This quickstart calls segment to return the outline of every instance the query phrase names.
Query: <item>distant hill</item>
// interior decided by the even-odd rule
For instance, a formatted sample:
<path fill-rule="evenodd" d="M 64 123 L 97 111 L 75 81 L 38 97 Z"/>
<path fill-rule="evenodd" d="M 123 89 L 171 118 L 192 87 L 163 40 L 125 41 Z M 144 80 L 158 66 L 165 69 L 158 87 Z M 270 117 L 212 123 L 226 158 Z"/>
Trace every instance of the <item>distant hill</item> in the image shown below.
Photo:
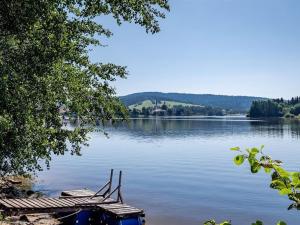
<path fill-rule="evenodd" d="M 134 108 L 140 110 L 142 110 L 143 107 L 148 108 L 154 107 L 156 104 L 155 100 L 147 100 L 131 105 L 128 106 L 130 110 Z M 165 101 L 161 101 L 157 102 L 157 106 L 161 107 L 161 106 L 165 104 L 168 108 L 173 108 L 175 106 L 200 106 L 198 105 L 192 104 L 180 102 L 174 101 L 169 101 L 163 100 Z"/>
<path fill-rule="evenodd" d="M 179 102 L 189 104 L 207 106 L 217 107 L 229 110 L 233 110 L 241 112 L 247 112 L 250 108 L 253 101 L 258 100 L 265 100 L 266 98 L 247 96 L 231 96 L 223 95 L 201 94 L 197 94 L 175 93 L 150 92 L 142 92 L 119 97 L 126 106 L 139 105 L 148 100 L 153 101 L 157 100 L 158 102 L 162 101 Z"/>

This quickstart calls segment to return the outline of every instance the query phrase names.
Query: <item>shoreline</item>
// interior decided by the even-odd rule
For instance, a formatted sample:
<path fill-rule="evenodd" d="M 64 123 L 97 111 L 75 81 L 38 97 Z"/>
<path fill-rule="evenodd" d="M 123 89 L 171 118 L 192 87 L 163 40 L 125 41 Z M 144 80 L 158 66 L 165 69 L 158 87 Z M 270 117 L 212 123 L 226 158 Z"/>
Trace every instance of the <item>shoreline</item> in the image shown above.
<path fill-rule="evenodd" d="M 32 186 L 34 181 L 33 179 L 19 176 L 9 176 L 4 178 L 0 178 L 0 198 L 8 199 L 21 198 L 36 198 L 40 197 L 45 196 L 42 192 L 32 190 Z M 0 211 L 0 225 L 54 225 L 63 224 L 57 220 L 52 214 L 43 213 L 39 214 L 28 214 L 17 216 L 5 216 L 5 211 L 4 213 Z"/>

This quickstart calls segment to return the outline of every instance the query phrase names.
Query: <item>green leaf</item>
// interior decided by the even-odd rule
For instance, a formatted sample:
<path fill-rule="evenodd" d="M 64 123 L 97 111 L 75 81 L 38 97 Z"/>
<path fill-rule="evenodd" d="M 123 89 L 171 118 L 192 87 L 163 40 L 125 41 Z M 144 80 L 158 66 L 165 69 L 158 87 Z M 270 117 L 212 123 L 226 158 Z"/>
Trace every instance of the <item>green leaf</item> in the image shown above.
<path fill-rule="evenodd" d="M 298 172 L 293 172 L 289 174 L 292 176 L 292 180 L 293 184 L 296 184 L 300 182 L 300 173 Z"/>
<path fill-rule="evenodd" d="M 259 220 L 258 220 L 254 223 L 251 224 L 253 225 L 263 225 L 263 222 Z"/>
<path fill-rule="evenodd" d="M 251 166 L 251 171 L 252 173 L 256 173 L 260 170 L 261 166 L 256 160 Z"/>
<path fill-rule="evenodd" d="M 257 162 L 256 158 L 254 157 L 252 157 L 254 156 L 250 154 L 248 158 L 248 160 L 251 167 L 255 162 Z"/>
<path fill-rule="evenodd" d="M 240 165 L 244 162 L 244 157 L 246 156 L 242 155 L 238 155 L 234 157 L 234 163 L 239 166 Z"/>
<path fill-rule="evenodd" d="M 287 195 L 292 193 L 292 190 L 291 190 L 287 188 L 284 188 L 280 190 L 279 193 L 281 195 Z"/>
<path fill-rule="evenodd" d="M 270 173 L 272 170 L 272 168 L 264 168 L 264 170 L 266 173 Z"/>
<path fill-rule="evenodd" d="M 283 221 L 278 221 L 276 225 L 288 225 Z"/>
<path fill-rule="evenodd" d="M 222 225 L 231 225 L 231 223 L 227 221 L 224 222 L 219 224 Z"/>
<path fill-rule="evenodd" d="M 281 167 L 274 165 L 273 166 L 274 168 L 278 173 L 281 177 L 289 178 L 289 174 L 290 176 L 289 172 L 288 172 Z"/>
<path fill-rule="evenodd" d="M 275 189 L 282 190 L 280 189 L 285 189 L 286 187 L 286 186 L 283 181 L 277 180 L 275 180 L 271 182 L 270 187 Z"/>
<path fill-rule="evenodd" d="M 256 148 L 252 148 L 251 151 L 252 154 L 256 155 L 258 152 L 259 154 L 259 150 Z"/>
<path fill-rule="evenodd" d="M 238 147 L 234 147 L 229 149 L 232 151 L 240 151 L 240 148 Z"/>
<path fill-rule="evenodd" d="M 216 224 L 215 220 L 208 220 L 210 221 L 206 221 L 205 220 L 204 225 L 216 225 Z"/>

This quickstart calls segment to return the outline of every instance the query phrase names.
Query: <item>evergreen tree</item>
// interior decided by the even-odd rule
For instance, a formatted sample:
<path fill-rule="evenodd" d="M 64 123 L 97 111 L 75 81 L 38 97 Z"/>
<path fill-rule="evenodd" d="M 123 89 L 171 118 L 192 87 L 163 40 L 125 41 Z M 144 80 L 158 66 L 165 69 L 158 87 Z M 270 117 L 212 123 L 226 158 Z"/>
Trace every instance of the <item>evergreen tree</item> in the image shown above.
<path fill-rule="evenodd" d="M 255 101 L 253 102 L 249 112 L 249 116 L 252 117 L 278 117 L 283 116 L 282 108 L 279 104 L 272 100 L 268 100 L 266 101 Z"/>

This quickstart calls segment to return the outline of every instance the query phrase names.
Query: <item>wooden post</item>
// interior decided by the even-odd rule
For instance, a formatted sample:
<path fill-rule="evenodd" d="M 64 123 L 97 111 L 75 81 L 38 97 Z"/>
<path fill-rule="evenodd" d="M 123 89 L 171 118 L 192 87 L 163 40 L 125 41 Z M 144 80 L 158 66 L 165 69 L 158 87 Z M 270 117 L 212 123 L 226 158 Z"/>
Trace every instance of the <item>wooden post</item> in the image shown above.
<path fill-rule="evenodd" d="M 120 171 L 119 174 L 119 178 L 118 193 L 118 201 L 120 201 L 123 205 L 123 200 L 121 190 L 122 175 L 122 171 Z"/>
<path fill-rule="evenodd" d="M 112 184 L 113 174 L 114 170 L 112 169 L 111 168 L 110 181 L 108 192 L 109 194 L 111 192 Z"/>
<path fill-rule="evenodd" d="M 100 192 L 104 190 L 105 188 L 106 190 L 101 196 L 105 198 L 107 194 L 110 195 L 111 191 L 112 184 L 113 174 L 113 169 L 111 169 L 110 177 L 108 182 L 90 198 L 91 199 L 95 197 L 100 195 Z M 108 185 L 108 189 L 107 187 Z"/>

